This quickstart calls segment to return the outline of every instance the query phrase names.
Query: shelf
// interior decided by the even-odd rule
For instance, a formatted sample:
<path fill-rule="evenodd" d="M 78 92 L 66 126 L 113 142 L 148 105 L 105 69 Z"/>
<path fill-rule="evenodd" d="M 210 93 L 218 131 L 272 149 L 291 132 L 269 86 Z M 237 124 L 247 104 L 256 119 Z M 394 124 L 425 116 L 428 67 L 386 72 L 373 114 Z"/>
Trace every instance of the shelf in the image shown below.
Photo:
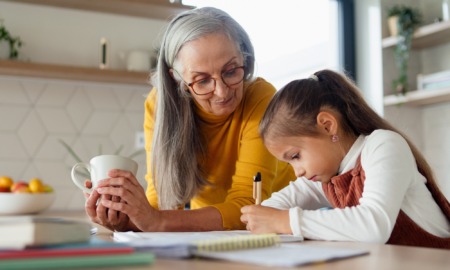
<path fill-rule="evenodd" d="M 32 0 L 6 0 L 9 1 L 23 3 L 58 7 L 84 10 L 117 14 L 165 20 L 169 20 L 176 15 L 184 11 L 192 9 L 194 7 L 176 3 L 171 4 L 169 0 L 38 0 L 40 1 Z"/>
<path fill-rule="evenodd" d="M 86 67 L 79 67 L 60 65 L 35 63 L 4 60 L 0 60 L 0 75 L 20 76 L 44 78 L 71 80 L 86 81 L 108 83 L 137 84 L 135 85 L 150 85 L 149 80 L 150 72 L 133 72 L 122 70 L 102 69 Z"/>
<path fill-rule="evenodd" d="M 442 102 L 446 102 L 450 101 L 450 88 L 443 88 L 445 89 L 424 90 L 420 90 L 412 91 L 403 96 L 392 95 L 384 97 L 384 105 L 387 106 L 401 105 L 418 106 L 422 106 L 440 103 Z"/>
<path fill-rule="evenodd" d="M 450 41 L 450 21 L 443 21 L 418 28 L 415 32 L 413 36 L 412 47 L 414 49 L 420 49 L 434 46 L 442 44 Z M 387 48 L 392 47 L 396 45 L 398 41 L 398 37 L 391 37 L 393 36 L 382 39 L 382 47 Z"/>

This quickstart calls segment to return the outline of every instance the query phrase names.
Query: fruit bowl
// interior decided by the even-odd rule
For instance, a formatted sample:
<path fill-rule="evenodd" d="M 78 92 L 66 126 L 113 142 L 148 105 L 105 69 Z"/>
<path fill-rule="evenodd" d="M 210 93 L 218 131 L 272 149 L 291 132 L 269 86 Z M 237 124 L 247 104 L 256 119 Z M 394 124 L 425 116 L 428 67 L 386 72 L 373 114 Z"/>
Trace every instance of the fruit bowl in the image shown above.
<path fill-rule="evenodd" d="M 32 214 L 40 212 L 48 209 L 55 200 L 55 196 L 54 192 L 44 193 L 20 193 L 0 192 L 0 215 L 11 215 Z"/>

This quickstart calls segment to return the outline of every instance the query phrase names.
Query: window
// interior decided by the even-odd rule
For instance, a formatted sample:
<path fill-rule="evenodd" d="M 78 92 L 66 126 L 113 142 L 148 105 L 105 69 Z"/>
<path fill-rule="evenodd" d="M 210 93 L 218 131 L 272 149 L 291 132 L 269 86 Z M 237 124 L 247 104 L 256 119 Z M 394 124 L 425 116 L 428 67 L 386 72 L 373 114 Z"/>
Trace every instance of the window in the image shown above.
<path fill-rule="evenodd" d="M 240 23 L 249 34 L 255 48 L 256 60 L 256 66 L 255 75 L 264 78 L 270 82 L 278 89 L 291 80 L 307 77 L 315 71 L 326 68 L 337 70 L 342 70 L 344 60 L 340 53 L 341 43 L 339 39 L 339 3 L 347 0 L 271 0 L 244 0 L 183 0 L 184 4 L 200 7 L 205 6 L 214 6 L 227 12 Z"/>

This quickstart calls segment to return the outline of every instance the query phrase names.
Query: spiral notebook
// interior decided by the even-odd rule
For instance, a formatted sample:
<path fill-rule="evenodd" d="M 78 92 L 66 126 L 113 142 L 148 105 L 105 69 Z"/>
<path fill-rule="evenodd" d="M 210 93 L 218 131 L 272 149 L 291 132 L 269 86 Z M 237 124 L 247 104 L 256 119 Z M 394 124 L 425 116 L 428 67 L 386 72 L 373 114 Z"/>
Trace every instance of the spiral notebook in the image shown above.
<path fill-rule="evenodd" d="M 304 241 L 302 237 L 297 237 L 290 235 L 264 234 L 257 235 L 251 234 L 247 231 L 213 231 L 211 232 L 136 232 L 114 232 L 114 240 L 117 242 L 123 242 L 128 244 L 139 250 L 145 250 L 153 252 L 157 257 L 184 258 L 191 257 L 201 252 L 220 251 L 261 248 L 263 247 L 274 246 L 282 242 Z"/>

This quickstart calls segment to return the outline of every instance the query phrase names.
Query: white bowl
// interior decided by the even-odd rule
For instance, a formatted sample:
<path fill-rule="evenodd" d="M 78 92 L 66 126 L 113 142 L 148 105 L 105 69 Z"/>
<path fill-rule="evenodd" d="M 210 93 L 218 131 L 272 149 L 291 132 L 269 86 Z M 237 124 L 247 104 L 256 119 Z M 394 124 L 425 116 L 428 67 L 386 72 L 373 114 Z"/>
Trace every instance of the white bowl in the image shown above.
<path fill-rule="evenodd" d="M 32 214 L 40 212 L 49 208 L 55 199 L 55 192 L 47 193 L 10 193 L 0 192 L 0 215 L 4 215 L 6 214 L 13 215 L 28 214 Z"/>

